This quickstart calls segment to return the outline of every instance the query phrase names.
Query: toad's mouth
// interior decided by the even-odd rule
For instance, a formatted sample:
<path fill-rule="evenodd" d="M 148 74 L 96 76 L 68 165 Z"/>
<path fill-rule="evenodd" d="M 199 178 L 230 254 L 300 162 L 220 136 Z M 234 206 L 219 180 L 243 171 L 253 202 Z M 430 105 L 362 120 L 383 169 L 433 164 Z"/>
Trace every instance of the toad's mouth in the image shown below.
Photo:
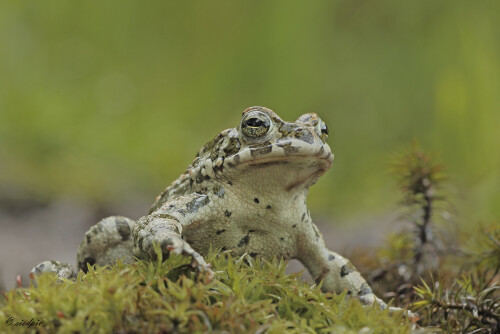
<path fill-rule="evenodd" d="M 290 192 L 296 189 L 308 187 L 316 183 L 320 176 L 324 174 L 332 164 L 333 156 L 326 157 L 322 157 L 306 155 L 291 155 L 287 156 L 264 157 L 244 162 L 242 161 L 237 165 L 233 166 L 230 172 L 226 170 L 226 176 L 230 178 L 233 182 L 243 182 L 247 185 L 253 185 L 273 189 L 280 189 L 286 192 Z"/>
<path fill-rule="evenodd" d="M 302 187 L 307 187 L 315 183 L 321 175 L 329 169 L 333 162 L 334 157 L 328 144 L 318 140 L 307 142 L 293 138 L 289 138 L 258 145 L 254 144 L 241 148 L 237 153 L 225 158 L 221 170 L 223 174 L 233 182 L 245 181 L 245 186 L 256 184 L 256 186 L 287 191 Z"/>
<path fill-rule="evenodd" d="M 318 145 L 314 143 L 305 145 L 302 141 L 298 146 L 293 140 L 287 140 L 272 144 L 256 146 L 249 146 L 242 149 L 237 153 L 229 157 L 224 160 L 224 167 L 232 169 L 241 165 L 247 165 L 265 167 L 271 164 L 286 164 L 291 162 L 310 161 L 317 161 L 325 171 L 331 166 L 334 157 L 329 146 L 326 144 Z"/>

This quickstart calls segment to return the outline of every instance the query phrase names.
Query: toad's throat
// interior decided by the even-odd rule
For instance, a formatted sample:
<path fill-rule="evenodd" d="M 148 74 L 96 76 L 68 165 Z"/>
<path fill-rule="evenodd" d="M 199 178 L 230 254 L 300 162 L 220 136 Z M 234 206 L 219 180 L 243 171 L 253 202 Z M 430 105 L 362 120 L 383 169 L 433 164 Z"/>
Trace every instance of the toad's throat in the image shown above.
<path fill-rule="evenodd" d="M 282 196 L 287 193 L 305 190 L 315 183 L 321 175 L 327 171 L 330 165 L 329 161 L 315 157 L 297 157 L 297 156 L 284 159 L 264 159 L 243 163 L 239 165 L 226 175 L 234 185 L 241 184 L 251 192 L 259 193 L 276 194 Z"/>

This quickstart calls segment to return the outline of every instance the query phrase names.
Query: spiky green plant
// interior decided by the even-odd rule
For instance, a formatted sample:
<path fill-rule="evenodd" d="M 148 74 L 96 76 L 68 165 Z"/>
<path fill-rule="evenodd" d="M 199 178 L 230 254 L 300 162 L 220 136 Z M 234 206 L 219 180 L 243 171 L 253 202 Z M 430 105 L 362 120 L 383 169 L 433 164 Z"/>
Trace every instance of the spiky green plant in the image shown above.
<path fill-rule="evenodd" d="M 419 298 L 413 305 L 424 316 L 421 323 L 436 326 L 447 332 L 480 333 L 500 333 L 500 227 L 497 223 L 483 231 L 469 243 L 469 249 L 464 250 L 465 257 L 455 267 L 461 266 L 460 272 L 452 283 L 448 283 L 443 279 L 431 279 L 429 284 L 423 280 L 419 286 L 414 288 Z"/>
<path fill-rule="evenodd" d="M 447 287 L 439 280 L 433 281 L 429 284 L 422 280 L 422 284 L 414 288 L 420 300 L 413 303 L 413 307 L 420 312 L 424 324 L 437 327 L 447 332 L 476 333 L 498 333 L 500 329 L 500 286 L 498 282 L 498 277 L 479 271 L 465 274 L 453 284 Z"/>
<path fill-rule="evenodd" d="M 404 219 L 412 223 L 415 235 L 410 241 L 413 248 L 413 265 L 418 276 L 432 267 L 436 267 L 440 264 L 435 260 L 437 253 L 444 251 L 443 242 L 449 235 L 435 237 L 441 216 L 451 216 L 445 210 L 447 200 L 443 190 L 443 184 L 447 178 L 443 172 L 443 164 L 436 162 L 436 158 L 426 153 L 414 142 L 408 151 L 396 157 L 396 162 L 392 165 L 392 170 L 396 177 L 403 196 L 402 205 L 408 209 Z"/>
<path fill-rule="evenodd" d="M 443 222 L 442 216 L 451 216 L 448 212 L 448 203 L 445 188 L 446 177 L 443 172 L 443 165 L 436 162 L 435 158 L 421 150 L 414 141 L 410 149 L 401 154 L 395 156 L 391 170 L 395 177 L 402 194 L 401 207 L 404 213 L 398 223 L 403 223 L 405 228 L 400 232 L 388 236 L 386 245 L 370 256 L 361 261 L 360 269 L 365 272 L 376 293 L 386 298 L 394 298 L 395 305 L 406 307 L 415 297 L 413 286 L 419 283 L 419 278 L 423 276 L 428 278 L 430 273 L 437 275 L 437 270 L 446 259 L 444 255 L 448 252 L 453 233 L 443 232 L 451 230 Z"/>
<path fill-rule="evenodd" d="M 484 270 L 491 271 L 491 270 L 498 274 L 500 271 L 500 224 L 496 224 L 487 228 L 483 228 L 480 235 L 475 238 L 469 239 L 468 248 L 465 252 L 469 259 L 470 264 Z"/>
<path fill-rule="evenodd" d="M 474 236 L 468 235 L 462 239 L 467 240 L 466 246 L 461 246 L 457 238 L 450 237 L 451 233 L 435 233 L 440 228 L 453 230 L 453 226 L 443 225 L 442 216 L 450 217 L 448 194 L 443 187 L 446 178 L 442 172 L 443 166 L 437 163 L 414 143 L 410 150 L 399 156 L 393 170 L 396 174 L 404 198 L 401 202 L 407 213 L 404 220 L 410 223 L 411 229 L 390 236 L 386 245 L 377 251 L 378 256 L 365 256 L 360 267 L 368 272 L 367 276 L 377 292 L 381 295 L 394 298 L 396 305 L 406 306 L 413 301 L 411 309 L 420 313 L 421 318 L 418 324 L 424 327 L 451 333 L 500 333 L 500 227 L 498 223 L 488 228 L 483 228 Z"/>

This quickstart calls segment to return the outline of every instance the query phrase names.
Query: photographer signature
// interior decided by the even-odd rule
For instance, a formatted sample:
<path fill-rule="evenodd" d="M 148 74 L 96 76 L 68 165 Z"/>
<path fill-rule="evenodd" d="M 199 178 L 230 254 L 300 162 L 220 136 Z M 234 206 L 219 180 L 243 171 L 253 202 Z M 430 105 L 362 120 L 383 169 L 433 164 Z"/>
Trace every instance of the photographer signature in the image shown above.
<path fill-rule="evenodd" d="M 6 321 L 5 324 L 6 326 L 23 327 L 31 328 L 32 327 L 43 326 L 43 321 L 31 319 L 29 321 L 23 320 L 17 320 L 13 317 L 9 317 Z"/>

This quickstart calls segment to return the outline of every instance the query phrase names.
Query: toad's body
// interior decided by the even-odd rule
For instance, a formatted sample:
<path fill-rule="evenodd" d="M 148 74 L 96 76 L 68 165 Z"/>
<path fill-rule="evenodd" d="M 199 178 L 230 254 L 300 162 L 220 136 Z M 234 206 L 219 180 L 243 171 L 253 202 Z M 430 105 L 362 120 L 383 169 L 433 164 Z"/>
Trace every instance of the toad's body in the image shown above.
<path fill-rule="evenodd" d="M 341 291 L 346 289 L 365 303 L 370 304 L 376 301 L 385 306 L 371 291 L 370 287 L 347 259 L 327 249 L 321 235 L 311 219 L 306 203 L 307 190 L 333 163 L 333 155 L 326 141 L 328 134 L 326 125 L 314 114 L 305 114 L 292 123 L 285 122 L 271 110 L 261 107 L 253 107 L 244 111 L 240 127 L 223 131 L 201 149 L 193 162 L 184 173 L 158 196 L 148 215 L 141 218 L 136 222 L 123 217 L 110 217 L 103 220 L 88 231 L 78 253 L 78 267 L 86 271 L 87 264 L 108 264 L 121 257 L 130 262 L 134 255 L 140 258 L 154 257 L 153 243 L 159 243 L 164 253 L 173 252 L 189 255 L 193 258 L 193 264 L 204 270 L 211 271 L 202 256 L 206 254 L 210 247 L 231 251 L 237 255 L 247 253 L 251 256 L 269 258 L 274 256 L 300 260 L 326 291 Z M 55 270 L 47 263 L 42 263 L 34 269 L 40 271 Z"/>

